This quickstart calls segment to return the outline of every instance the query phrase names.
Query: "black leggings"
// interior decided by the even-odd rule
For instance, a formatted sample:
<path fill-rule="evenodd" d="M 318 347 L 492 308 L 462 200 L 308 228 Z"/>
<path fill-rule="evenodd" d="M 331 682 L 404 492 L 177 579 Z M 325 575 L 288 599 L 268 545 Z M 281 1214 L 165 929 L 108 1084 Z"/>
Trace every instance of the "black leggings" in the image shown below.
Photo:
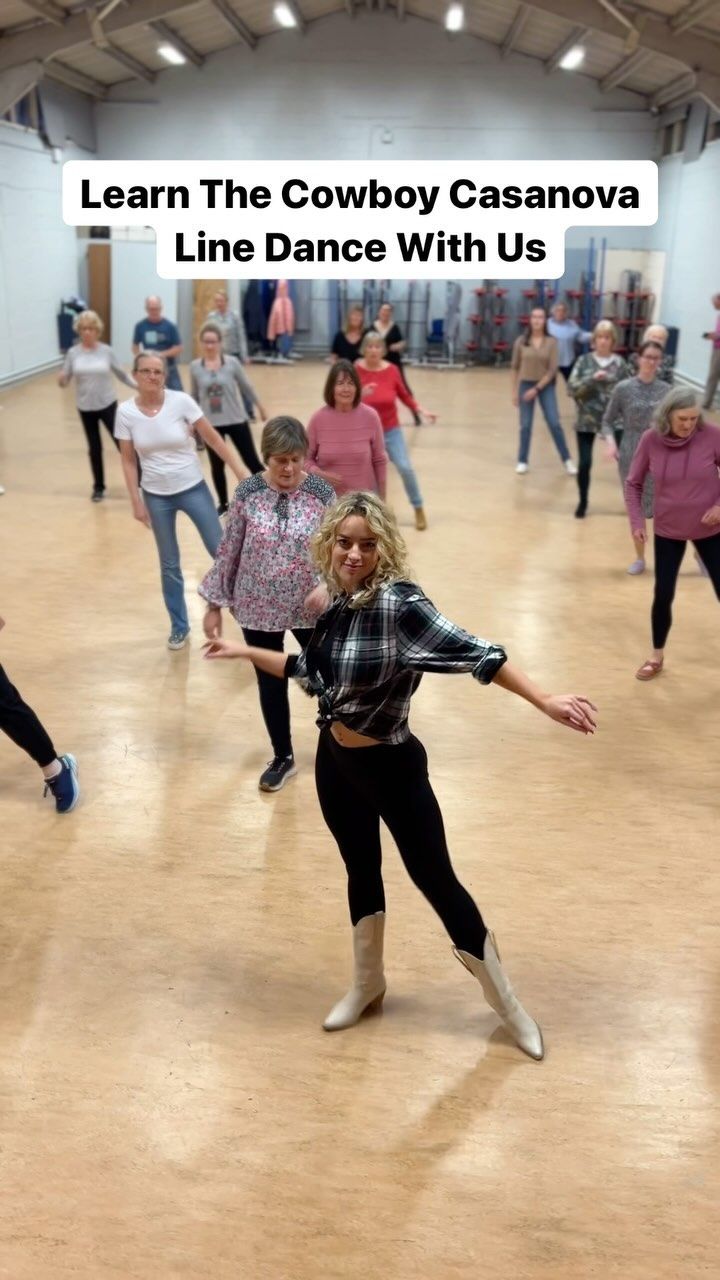
<path fill-rule="evenodd" d="M 381 867 L 380 818 L 384 821 L 396 843 L 408 874 L 436 911 L 455 945 L 482 959 L 486 929 L 476 904 L 455 875 L 449 856 L 441 812 L 428 777 L 426 751 L 414 735 L 401 745 L 381 745 L 364 748 L 341 747 L 327 727 L 320 734 L 316 759 L 316 783 L 322 814 L 338 845 L 347 870 L 350 914 L 353 925 L 366 916 L 386 909 Z"/>
<path fill-rule="evenodd" d="M 0 664 L 0 727 L 14 743 L 26 752 L 41 768 L 49 766 L 56 758 L 56 753 L 53 743 L 34 711 L 25 703 L 17 689 L 12 685 L 3 667 Z"/>
<path fill-rule="evenodd" d="M 248 423 L 244 422 L 215 428 L 223 438 L 229 437 L 240 455 L 243 461 L 252 474 L 256 474 L 265 469 L 257 455 Z M 212 476 L 219 503 L 224 506 L 228 506 L 228 493 L 225 472 L 225 464 L 210 447 L 209 456 Z"/>
<path fill-rule="evenodd" d="M 104 424 L 115 446 L 119 450 L 119 442 L 113 434 L 117 403 L 116 401 L 102 409 L 91 411 L 79 410 L 80 415 L 86 435 L 93 479 L 94 488 L 101 491 L 105 489 L 103 458 L 100 430 L 100 422 Z"/>
<path fill-rule="evenodd" d="M 589 490 L 593 451 L 596 437 L 595 433 L 582 431 L 577 431 L 578 447 L 578 473 L 577 478 L 580 500 L 583 505 L 587 504 Z M 613 431 L 616 445 L 619 449 L 623 433 L 621 429 Z"/>
<path fill-rule="evenodd" d="M 255 668 L 262 714 L 270 737 L 275 757 L 283 759 L 292 754 L 288 689 L 288 682 Z M 281 652 L 284 647 L 284 631 L 269 632 L 242 627 L 245 642 L 251 646 Z M 292 634 L 304 650 L 307 646 L 314 629 L 292 628 Z"/>
<path fill-rule="evenodd" d="M 664 648 L 672 621 L 672 607 L 678 575 L 687 544 L 685 540 L 672 539 L 655 534 L 654 538 L 655 556 L 655 587 L 651 618 L 653 647 L 660 650 Z M 716 595 L 720 600 L 720 532 L 709 537 L 694 541 L 695 548 L 711 579 Z"/>

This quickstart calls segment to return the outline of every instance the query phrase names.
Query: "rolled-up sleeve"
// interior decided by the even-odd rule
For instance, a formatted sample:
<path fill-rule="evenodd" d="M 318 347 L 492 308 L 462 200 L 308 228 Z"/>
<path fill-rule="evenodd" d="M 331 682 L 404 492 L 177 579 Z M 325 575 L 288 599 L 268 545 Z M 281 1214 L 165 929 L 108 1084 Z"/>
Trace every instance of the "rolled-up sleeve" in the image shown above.
<path fill-rule="evenodd" d="M 397 653 L 399 664 L 409 670 L 420 673 L 469 673 L 482 684 L 489 684 L 507 659 L 507 654 L 501 646 L 472 635 L 442 615 L 426 597 L 419 594 L 404 601 L 399 611 L 397 627 Z"/>

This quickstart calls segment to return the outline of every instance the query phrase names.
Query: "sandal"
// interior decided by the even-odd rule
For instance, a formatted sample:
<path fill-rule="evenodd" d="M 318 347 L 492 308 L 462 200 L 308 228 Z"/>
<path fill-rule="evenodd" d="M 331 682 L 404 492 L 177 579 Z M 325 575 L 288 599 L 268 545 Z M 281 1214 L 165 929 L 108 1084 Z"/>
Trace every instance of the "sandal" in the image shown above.
<path fill-rule="evenodd" d="M 650 660 L 645 661 L 635 673 L 635 678 L 640 681 L 650 681 L 660 674 L 663 667 L 663 660 L 660 661 Z"/>

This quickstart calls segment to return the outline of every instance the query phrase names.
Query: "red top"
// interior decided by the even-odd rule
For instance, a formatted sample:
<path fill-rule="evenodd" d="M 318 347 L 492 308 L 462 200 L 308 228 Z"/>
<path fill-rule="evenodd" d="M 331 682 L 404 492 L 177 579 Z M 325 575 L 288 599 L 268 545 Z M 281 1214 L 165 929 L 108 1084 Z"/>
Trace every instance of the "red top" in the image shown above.
<path fill-rule="evenodd" d="M 398 398 L 415 413 L 419 413 L 419 406 L 407 389 L 396 366 L 388 363 L 384 369 L 373 371 L 366 369 L 358 362 L 354 366 L 360 379 L 363 389 L 362 403 L 371 407 L 377 411 L 384 430 L 388 431 L 399 426 L 397 403 Z M 372 387 L 372 391 L 365 390 Z"/>

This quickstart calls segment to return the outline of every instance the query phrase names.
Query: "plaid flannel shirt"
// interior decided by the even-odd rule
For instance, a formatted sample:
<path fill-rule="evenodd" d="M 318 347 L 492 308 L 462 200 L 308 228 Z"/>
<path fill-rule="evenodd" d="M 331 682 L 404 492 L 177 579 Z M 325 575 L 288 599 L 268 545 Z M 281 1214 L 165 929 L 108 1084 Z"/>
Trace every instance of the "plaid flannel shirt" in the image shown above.
<path fill-rule="evenodd" d="M 318 619 L 311 641 L 301 654 L 289 656 L 284 673 L 297 680 L 309 695 L 319 697 L 319 726 L 338 721 L 352 729 L 389 744 L 403 743 L 410 735 L 408 719 L 411 698 L 424 672 L 453 673 L 468 672 L 483 685 L 490 682 L 508 657 L 502 647 L 471 635 L 442 615 L 417 585 L 402 580 L 381 588 L 369 604 L 353 610 L 351 597 L 343 595 Z M 333 679 L 327 682 L 322 673 L 329 663 Z"/>

